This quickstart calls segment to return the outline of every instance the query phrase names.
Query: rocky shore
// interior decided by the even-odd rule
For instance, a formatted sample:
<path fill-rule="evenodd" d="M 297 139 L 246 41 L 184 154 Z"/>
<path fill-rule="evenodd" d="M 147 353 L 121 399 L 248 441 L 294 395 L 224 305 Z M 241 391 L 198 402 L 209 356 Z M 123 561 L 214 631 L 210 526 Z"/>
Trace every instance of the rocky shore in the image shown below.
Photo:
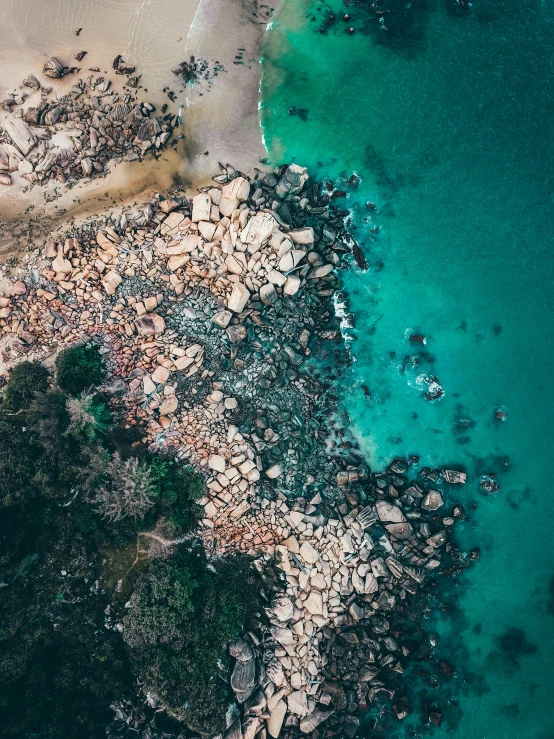
<path fill-rule="evenodd" d="M 102 75 L 98 67 L 91 67 L 81 76 L 79 68 L 66 66 L 55 57 L 50 57 L 44 65 L 42 74 L 54 83 L 69 75 L 74 83 L 68 91 L 61 93 L 32 74 L 26 77 L 19 89 L 0 101 L 0 175 L 0 185 L 45 185 L 52 181 L 73 184 L 80 180 L 104 176 L 112 163 L 140 160 L 147 152 L 156 152 L 167 146 L 178 119 L 174 113 L 166 113 L 166 104 L 158 115 L 154 105 L 137 97 L 140 80 L 134 66 L 127 65 L 120 55 L 112 63 L 112 78 L 125 80 L 118 86 L 113 79 Z M 76 58 L 81 62 L 86 54 L 84 50 Z"/>
<path fill-rule="evenodd" d="M 456 552 L 448 534 L 464 509 L 444 502 L 451 487 L 465 483 L 464 472 L 414 469 L 418 459 L 394 460 L 384 474 L 370 471 L 345 431 L 335 423 L 336 400 L 322 370 L 325 360 L 344 361 L 345 350 L 332 303 L 340 284 L 339 274 L 352 260 L 353 242 L 345 231 L 342 218 L 329 208 L 327 194 L 296 164 L 245 177 L 227 165 L 215 179 L 216 184 L 192 196 L 180 191 L 157 197 L 143 207 L 128 209 L 115 220 L 97 220 L 26 254 L 18 269 L 6 269 L 0 285 L 0 369 L 3 374 L 24 357 L 51 362 L 59 347 L 90 340 L 101 346 L 110 375 L 103 389 L 124 426 L 140 428 L 143 442 L 153 450 L 172 449 L 180 459 L 202 472 L 206 486 L 201 536 L 212 557 L 235 551 L 260 554 L 260 562 L 274 560 L 283 575 L 284 590 L 267 609 L 269 625 L 256 634 L 246 634 L 229 648 L 236 663 L 228 679 L 237 697 L 222 737 L 230 739 L 354 736 L 359 726 L 358 712 L 387 695 L 399 720 L 410 712 L 401 679 L 411 651 L 403 641 L 402 622 L 417 593 Z"/>

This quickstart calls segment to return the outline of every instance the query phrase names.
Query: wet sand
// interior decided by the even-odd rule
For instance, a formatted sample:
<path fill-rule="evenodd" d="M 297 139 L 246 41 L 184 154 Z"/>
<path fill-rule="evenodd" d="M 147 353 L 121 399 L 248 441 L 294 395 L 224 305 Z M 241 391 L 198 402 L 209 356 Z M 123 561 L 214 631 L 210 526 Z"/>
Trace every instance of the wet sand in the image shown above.
<path fill-rule="evenodd" d="M 280 0 L 268 0 L 264 3 L 245 0 L 201 0 L 186 48 L 187 54 L 219 61 L 225 68 L 213 81 L 209 92 L 199 87 L 188 88 L 186 117 L 184 126 L 189 164 L 196 177 L 206 177 L 216 171 L 218 162 L 228 163 L 245 172 L 251 172 L 267 154 L 262 141 L 258 109 L 260 74 L 260 55 L 263 36 L 276 8 L 280 5 Z"/>

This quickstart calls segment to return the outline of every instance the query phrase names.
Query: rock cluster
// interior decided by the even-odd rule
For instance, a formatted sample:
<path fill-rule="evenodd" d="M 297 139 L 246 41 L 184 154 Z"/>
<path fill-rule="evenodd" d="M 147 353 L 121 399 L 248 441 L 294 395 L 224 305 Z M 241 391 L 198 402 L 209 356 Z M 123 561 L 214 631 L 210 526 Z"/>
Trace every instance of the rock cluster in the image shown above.
<path fill-rule="evenodd" d="M 459 507 L 450 515 L 443 513 L 444 501 L 440 491 L 424 487 L 432 471 L 422 470 L 417 481 L 411 478 L 410 467 L 415 460 L 394 460 L 386 474 L 368 474 L 364 468 L 340 471 L 337 482 L 348 485 L 344 503 L 331 509 L 318 493 L 310 502 L 298 499 L 290 505 L 269 503 L 270 515 L 290 534 L 275 547 L 277 563 L 286 575 L 287 591 L 277 596 L 268 612 L 271 624 L 262 648 L 258 647 L 258 667 L 251 666 L 251 680 L 233 686 L 243 711 L 234 718 L 224 739 L 240 737 L 237 726 L 240 716 L 245 737 L 253 720 L 266 721 L 266 737 L 292 737 L 310 734 L 318 724 L 329 718 L 324 736 L 355 736 L 358 727 L 357 710 L 374 702 L 379 694 L 388 694 L 399 720 L 410 712 L 401 690 L 396 694 L 398 679 L 410 654 L 397 627 L 398 613 L 440 565 L 444 554 L 451 552 L 448 530 L 463 513 Z M 453 471 L 445 471 L 444 478 L 463 482 Z M 249 658 L 255 660 L 255 647 L 250 646 Z"/>
<path fill-rule="evenodd" d="M 139 78 L 128 75 L 122 92 L 115 92 L 109 79 L 94 73 L 76 79 L 75 83 L 67 94 L 59 96 L 32 75 L 25 79 L 19 90 L 0 102 L 0 109 L 6 112 L 0 119 L 0 184 L 11 186 L 16 174 L 28 183 L 44 185 L 50 181 L 69 182 L 97 177 L 108 171 L 110 162 L 131 161 L 141 158 L 146 152 L 159 150 L 167 145 L 172 135 L 175 115 L 155 115 L 156 109 L 151 103 L 138 101 L 136 95 Z M 44 75 L 55 79 L 64 75 L 52 73 L 59 67 L 66 70 L 57 59 L 50 59 L 45 68 Z"/>
<path fill-rule="evenodd" d="M 156 198 L 142 209 L 125 213 L 115 221 L 87 226 L 29 256 L 16 278 L 0 280 L 0 357 L 5 370 L 25 356 L 43 359 L 75 341 L 95 340 L 100 346 L 111 374 L 104 387 L 124 423 L 143 428 L 150 449 L 170 449 L 203 473 L 206 484 L 202 536 L 209 553 L 258 552 L 277 561 L 286 586 L 268 611 L 270 626 L 260 641 L 251 634 L 230 647 L 236 661 L 230 681 L 238 702 L 230 714 L 225 739 L 311 735 L 326 720 L 326 736 L 351 736 L 357 731 L 356 707 L 372 702 L 381 691 L 392 693 L 390 676 L 400 674 L 407 652 L 391 625 L 392 616 L 440 564 L 455 516 L 443 515 L 444 499 L 439 489 L 426 489 L 420 480 L 438 481 L 438 472 L 425 469 L 419 482 L 408 476 L 409 463 L 398 459 L 384 475 L 371 474 L 342 430 L 333 425 L 335 400 L 309 360 L 344 356 L 331 299 L 340 285 L 336 270 L 352 250 L 341 220 L 328 209 L 305 169 L 293 164 L 248 179 L 227 166 L 215 179 L 218 184 L 189 198 L 181 193 Z M 463 473 L 445 472 L 447 484 L 464 483 Z"/>

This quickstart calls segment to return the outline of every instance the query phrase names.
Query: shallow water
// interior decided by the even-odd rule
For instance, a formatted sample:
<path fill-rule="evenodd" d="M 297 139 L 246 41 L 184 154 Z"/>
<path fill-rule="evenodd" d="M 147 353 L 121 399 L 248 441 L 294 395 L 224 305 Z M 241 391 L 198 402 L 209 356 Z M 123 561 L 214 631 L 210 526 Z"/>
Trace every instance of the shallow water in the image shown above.
<path fill-rule="evenodd" d="M 358 189 L 346 187 L 353 223 L 371 269 L 364 273 L 356 269 L 344 276 L 356 322 L 352 347 L 355 362 L 342 381 L 343 402 L 362 447 L 376 468 L 397 455 L 418 454 L 427 465 L 458 463 L 466 466 L 471 482 L 462 490 L 449 490 L 450 499 L 462 501 L 473 519 L 459 533 L 463 545 L 479 544 L 482 557 L 455 589 L 456 614 L 436 616 L 433 627 L 441 636 L 436 655 L 455 660 L 462 676 L 450 684 L 459 707 L 443 705 L 445 720 L 435 735 L 481 739 L 554 737 L 554 716 L 549 703 L 554 667 L 552 582 L 554 575 L 550 473 L 553 462 L 550 427 L 554 410 L 553 261 L 553 201 L 554 153 L 551 130 L 554 109 L 551 52 L 554 40 L 554 7 L 534 2 L 478 2 L 463 13 L 444 3 L 416 3 L 404 16 L 386 15 L 390 33 L 374 31 L 366 11 L 350 7 L 348 25 L 340 20 L 322 35 L 319 31 L 331 7 L 341 17 L 343 5 L 287 0 L 265 42 L 262 91 L 264 135 L 273 163 L 295 158 L 322 176 L 334 178 L 357 171 L 363 179 Z M 445 396 L 433 402 L 426 401 L 423 376 L 438 376 Z M 501 491 L 487 498 L 478 491 L 481 475 L 496 473 Z M 408 341 L 412 333 L 425 335 L 426 345 Z M 433 698 L 433 691 L 421 687 L 419 698 Z M 408 722 L 398 728 L 398 736 L 409 736 Z M 494 420 L 496 410 L 506 411 L 506 421 Z M 356 27 L 353 37 L 344 33 L 345 25 Z M 290 107 L 305 111 L 301 116 L 287 113 Z M 365 207 L 367 200 L 377 204 L 376 212 Z"/>

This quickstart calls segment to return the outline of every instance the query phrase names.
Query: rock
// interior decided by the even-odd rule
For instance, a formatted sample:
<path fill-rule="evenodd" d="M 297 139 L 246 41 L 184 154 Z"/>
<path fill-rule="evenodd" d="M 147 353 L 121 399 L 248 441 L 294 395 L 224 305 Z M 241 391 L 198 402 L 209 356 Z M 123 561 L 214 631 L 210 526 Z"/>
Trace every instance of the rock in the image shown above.
<path fill-rule="evenodd" d="M 305 609 L 311 614 L 315 616 L 319 616 L 323 615 L 323 603 L 322 594 L 316 590 L 312 590 L 309 595 L 307 599 L 303 603 Z"/>
<path fill-rule="evenodd" d="M 40 90 L 41 86 L 39 80 L 33 75 L 31 74 L 23 80 L 23 85 L 32 89 L 36 91 Z"/>
<path fill-rule="evenodd" d="M 219 205 L 219 211 L 224 216 L 230 217 L 233 211 L 238 207 L 239 203 L 248 199 L 250 191 L 250 184 L 244 177 L 237 177 L 222 187 L 221 194 L 221 199 Z"/>
<path fill-rule="evenodd" d="M 151 313 L 140 317 L 135 320 L 135 325 L 140 336 L 152 336 L 160 334 L 165 330 L 165 322 L 163 318 L 157 314 Z"/>
<path fill-rule="evenodd" d="M 150 395 L 156 391 L 156 386 L 149 375 L 145 375 L 143 378 L 143 391 L 146 395 Z"/>
<path fill-rule="evenodd" d="M 271 479 L 274 479 L 278 477 L 283 473 L 284 469 L 281 464 L 276 464 L 268 468 L 265 472 L 266 476 Z"/>
<path fill-rule="evenodd" d="M 229 297 L 227 306 L 228 310 L 232 311 L 236 313 L 241 313 L 244 309 L 250 298 L 250 293 L 246 287 L 240 282 L 233 283 L 232 295 Z"/>
<path fill-rule="evenodd" d="M 295 295 L 298 291 L 301 285 L 301 279 L 297 276 L 293 275 L 287 277 L 286 281 L 283 288 L 283 291 L 285 295 L 291 296 Z"/>
<path fill-rule="evenodd" d="M 169 214 L 162 223 L 160 231 L 161 235 L 166 235 L 172 233 L 176 233 L 180 224 L 182 223 L 185 217 L 182 212 L 174 211 Z"/>
<path fill-rule="evenodd" d="M 192 216 L 191 220 L 194 222 L 205 221 L 210 221 L 211 205 L 211 199 L 208 193 L 200 193 L 192 199 L 193 208 L 192 206 Z"/>
<path fill-rule="evenodd" d="M 256 670 L 256 666 L 254 658 L 247 661 L 241 661 L 237 660 L 231 676 L 231 687 L 236 692 L 243 693 L 249 688 L 254 685 Z"/>
<path fill-rule="evenodd" d="M 121 284 L 122 280 L 121 276 L 113 270 L 105 274 L 102 280 L 102 284 L 105 290 L 108 295 L 114 295 L 116 291 L 118 286 Z"/>
<path fill-rule="evenodd" d="M 300 720 L 300 729 L 302 732 L 307 734 L 313 731 L 330 716 L 332 715 L 333 711 L 325 711 L 317 710 Z"/>
<path fill-rule="evenodd" d="M 64 257 L 63 251 L 63 247 L 59 246 L 56 258 L 52 261 L 52 268 L 55 272 L 60 273 L 68 273 L 72 271 L 72 266 L 70 261 Z"/>
<path fill-rule="evenodd" d="M 155 383 L 162 384 L 168 380 L 170 373 L 169 369 L 165 367 L 160 365 L 156 369 L 152 374 L 152 379 Z"/>
<path fill-rule="evenodd" d="M 293 632 L 289 629 L 280 627 L 272 626 L 270 629 L 271 633 L 277 642 L 283 645 L 293 644 L 294 640 L 294 636 Z"/>
<path fill-rule="evenodd" d="M 287 199 L 301 191 L 309 178 L 308 170 L 296 164 L 291 164 L 285 171 L 283 175 L 280 179 L 275 189 L 276 196 L 281 199 Z"/>
<path fill-rule="evenodd" d="M 284 254 L 281 258 L 278 267 L 281 272 L 288 272 L 294 269 L 302 260 L 306 256 L 305 252 L 301 250 L 297 250 L 293 249 Z"/>
<path fill-rule="evenodd" d="M 300 547 L 299 555 L 309 564 L 312 565 L 319 561 L 319 554 L 311 544 L 307 541 L 304 541 Z"/>
<path fill-rule="evenodd" d="M 257 733 L 260 725 L 260 718 L 256 716 L 251 716 L 247 718 L 242 727 L 243 735 L 243 739 L 253 739 Z"/>
<path fill-rule="evenodd" d="M 148 142 L 152 144 L 157 136 L 161 133 L 161 128 L 158 122 L 155 118 L 147 118 L 142 123 L 138 129 L 136 136 L 133 143 L 139 145 Z"/>
<path fill-rule="evenodd" d="M 388 503 L 383 500 L 377 500 L 376 506 L 379 518 L 382 522 L 401 523 L 407 521 L 403 513 L 399 507 Z"/>
<path fill-rule="evenodd" d="M 63 65 L 58 59 L 54 57 L 50 57 L 45 63 L 43 69 L 43 73 L 48 77 L 54 79 L 59 79 L 68 74 L 71 70 Z"/>
<path fill-rule="evenodd" d="M 306 716 L 309 712 L 307 697 L 306 691 L 299 690 L 291 693 L 287 698 L 288 708 L 289 712 L 300 717 Z"/>
<path fill-rule="evenodd" d="M 272 268 L 267 274 L 267 278 L 269 282 L 280 287 L 282 287 L 286 283 L 287 279 L 282 273 Z"/>
<path fill-rule="evenodd" d="M 430 490 L 426 497 L 422 500 L 421 504 L 421 508 L 428 511 L 433 511 L 443 506 L 444 502 L 442 496 L 438 490 Z"/>
<path fill-rule="evenodd" d="M 319 279 L 327 276 L 333 271 L 334 267 L 332 264 L 324 264 L 326 265 L 319 266 L 313 269 L 308 275 L 308 279 Z"/>
<path fill-rule="evenodd" d="M 229 653 L 237 660 L 244 662 L 254 659 L 255 655 L 250 642 L 246 637 L 241 637 L 229 645 Z"/>
<path fill-rule="evenodd" d="M 249 251 L 253 253 L 268 239 L 272 232 L 278 225 L 274 217 L 270 213 L 261 212 L 253 216 L 248 222 L 246 226 L 242 231 L 240 235 L 240 240 L 244 243 L 250 245 Z"/>
<path fill-rule="evenodd" d="M 300 228 L 292 230 L 287 234 L 290 239 L 296 244 L 307 246 L 311 246 L 314 242 L 314 233 L 313 228 L 309 227 Z"/>
<path fill-rule="evenodd" d="M 271 711 L 268 719 L 267 720 L 267 729 L 270 736 L 274 739 L 278 739 L 280 735 L 287 708 L 286 703 L 282 700 L 280 700 Z"/>
<path fill-rule="evenodd" d="M 108 237 L 106 233 L 99 231 L 96 236 L 96 241 L 99 246 L 106 251 L 111 251 L 114 247 L 114 242 Z"/>
<path fill-rule="evenodd" d="M 167 416 L 173 413 L 177 410 L 179 404 L 178 400 L 176 396 L 172 395 L 167 398 L 162 404 L 159 409 L 160 416 Z"/>
<path fill-rule="evenodd" d="M 223 734 L 223 739 L 244 739 L 242 729 L 240 715 Z"/>
<path fill-rule="evenodd" d="M 208 466 L 213 470 L 221 473 L 225 472 L 226 466 L 226 461 L 224 457 L 220 455 L 211 455 L 208 459 Z"/>
<path fill-rule="evenodd" d="M 412 526 L 407 522 L 405 523 L 399 523 L 387 524 L 386 527 L 387 531 L 398 540 L 404 540 L 409 538 L 412 536 L 413 532 Z"/>
<path fill-rule="evenodd" d="M 11 296 L 21 296 L 25 295 L 27 291 L 27 287 L 24 282 L 20 281 L 16 281 L 13 286 L 11 292 Z"/>
<path fill-rule="evenodd" d="M 272 612 L 279 621 L 285 622 L 292 618 L 294 609 L 292 601 L 288 597 L 281 595 L 275 598 L 272 605 Z"/>
<path fill-rule="evenodd" d="M 260 288 L 260 298 L 265 305 L 271 305 L 275 303 L 278 298 L 274 285 L 270 283 L 267 283 Z"/>
<path fill-rule="evenodd" d="M 465 484 L 467 477 L 467 473 L 453 470 L 444 470 L 444 475 L 447 481 L 451 484 Z"/>
<path fill-rule="evenodd" d="M 24 157 L 28 155 L 35 146 L 37 142 L 37 138 L 25 121 L 8 114 L 2 122 L 3 127 L 12 140 L 14 144 Z"/>
<path fill-rule="evenodd" d="M 212 322 L 218 326 L 225 329 L 228 325 L 232 317 L 232 313 L 228 310 L 222 310 L 212 316 Z"/>
<path fill-rule="evenodd" d="M 247 331 L 245 327 L 241 324 L 230 325 L 226 330 L 227 334 L 229 338 L 232 343 L 239 343 L 245 340 L 247 336 Z"/>

